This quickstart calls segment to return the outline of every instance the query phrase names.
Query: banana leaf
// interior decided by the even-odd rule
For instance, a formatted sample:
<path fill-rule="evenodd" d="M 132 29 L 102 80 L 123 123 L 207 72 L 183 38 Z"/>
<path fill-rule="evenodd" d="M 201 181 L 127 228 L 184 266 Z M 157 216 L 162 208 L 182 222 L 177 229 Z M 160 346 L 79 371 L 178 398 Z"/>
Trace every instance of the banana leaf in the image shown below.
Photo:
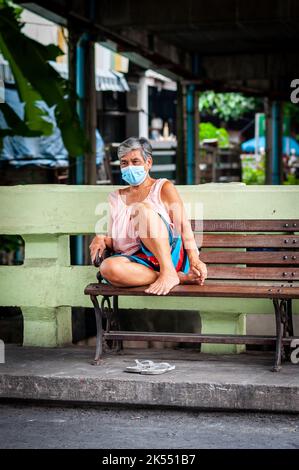
<path fill-rule="evenodd" d="M 69 80 L 63 79 L 59 74 L 47 61 L 54 60 L 63 53 L 56 45 L 43 45 L 23 34 L 21 30 L 23 25 L 19 20 L 14 8 L 6 0 L 0 0 L 0 50 L 10 65 L 21 101 L 25 103 L 25 113 L 24 124 L 28 130 L 36 132 L 40 135 L 50 135 L 54 129 L 46 110 L 38 106 L 38 101 L 43 101 L 50 107 L 54 106 L 56 122 L 61 131 L 62 138 L 68 153 L 72 156 L 78 156 L 88 151 L 90 145 L 81 126 L 76 109 L 76 93 L 71 87 Z M 4 108 L 1 104 L 0 109 Z"/>
<path fill-rule="evenodd" d="M 7 136 L 14 136 L 16 135 L 26 137 L 37 137 L 41 135 L 39 131 L 30 129 L 26 124 L 15 112 L 7 103 L 1 103 L 0 108 L 3 114 L 8 127 L 4 129 L 0 129 L 0 140 Z"/>

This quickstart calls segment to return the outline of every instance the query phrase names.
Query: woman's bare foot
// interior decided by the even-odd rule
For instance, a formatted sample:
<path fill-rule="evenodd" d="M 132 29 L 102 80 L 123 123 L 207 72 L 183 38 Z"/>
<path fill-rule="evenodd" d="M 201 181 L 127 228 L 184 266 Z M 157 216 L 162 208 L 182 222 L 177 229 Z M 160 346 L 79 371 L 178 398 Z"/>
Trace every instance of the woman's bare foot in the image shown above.
<path fill-rule="evenodd" d="M 177 272 L 175 271 L 170 271 L 172 272 L 168 272 L 160 273 L 159 276 L 156 281 L 149 286 L 145 291 L 146 293 L 150 293 L 158 295 L 164 295 L 168 294 L 171 289 L 176 286 L 180 284 L 180 280 Z"/>
<path fill-rule="evenodd" d="M 192 272 L 184 273 L 180 271 L 178 274 L 180 280 L 180 284 L 184 285 L 185 284 L 193 284 L 202 285 L 201 278 L 196 275 L 196 274 Z"/>

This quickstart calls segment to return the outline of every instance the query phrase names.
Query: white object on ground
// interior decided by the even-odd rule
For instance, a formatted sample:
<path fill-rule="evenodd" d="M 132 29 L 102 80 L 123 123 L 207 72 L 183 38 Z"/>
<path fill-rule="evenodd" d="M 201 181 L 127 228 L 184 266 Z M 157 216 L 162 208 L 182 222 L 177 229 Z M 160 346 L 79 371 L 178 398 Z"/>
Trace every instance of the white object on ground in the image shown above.
<path fill-rule="evenodd" d="M 170 365 L 170 364 L 166 362 L 156 363 L 154 361 L 148 360 L 144 360 L 140 361 L 137 359 L 135 359 L 136 365 L 134 366 L 129 366 L 125 368 L 126 373 L 127 372 L 134 372 L 136 373 L 152 375 L 157 374 L 161 374 L 171 370 L 175 369 L 175 365 Z"/>

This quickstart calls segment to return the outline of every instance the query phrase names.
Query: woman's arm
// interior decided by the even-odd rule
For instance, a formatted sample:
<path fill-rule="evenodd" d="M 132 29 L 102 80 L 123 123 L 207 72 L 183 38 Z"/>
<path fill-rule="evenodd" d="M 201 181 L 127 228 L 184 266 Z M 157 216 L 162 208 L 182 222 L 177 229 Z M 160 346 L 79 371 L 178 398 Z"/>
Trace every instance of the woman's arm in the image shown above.
<path fill-rule="evenodd" d="M 108 227 L 107 234 L 99 234 L 94 237 L 90 245 L 89 246 L 90 250 L 90 254 L 92 262 L 94 261 L 97 254 L 99 251 L 99 256 L 102 256 L 103 253 L 106 248 L 108 248 L 113 251 L 113 240 L 111 234 L 112 236 L 112 222 L 113 224 L 112 215 L 111 204 L 111 200 L 109 197 L 109 208 L 108 223 Z"/>
<path fill-rule="evenodd" d="M 103 253 L 106 248 L 113 250 L 113 242 L 112 238 L 108 236 L 103 234 L 99 234 L 94 237 L 90 245 L 89 245 L 91 260 L 94 261 L 98 251 L 99 251 L 99 256 L 102 256 Z"/>
<path fill-rule="evenodd" d="M 199 252 L 195 240 L 191 225 L 187 217 L 185 210 L 184 205 L 178 192 L 174 185 L 169 180 L 163 184 L 161 191 L 161 198 L 178 233 L 181 235 L 183 243 L 189 259 L 190 265 L 190 269 L 196 274 L 202 278 L 202 285 L 207 275 L 207 269 L 206 264 L 199 259 Z"/>

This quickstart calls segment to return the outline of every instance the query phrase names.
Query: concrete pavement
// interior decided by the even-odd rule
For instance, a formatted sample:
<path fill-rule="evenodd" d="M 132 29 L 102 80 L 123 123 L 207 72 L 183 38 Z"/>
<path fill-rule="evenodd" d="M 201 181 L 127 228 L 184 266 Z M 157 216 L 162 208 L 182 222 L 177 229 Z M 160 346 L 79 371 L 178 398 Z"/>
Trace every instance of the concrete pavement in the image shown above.
<path fill-rule="evenodd" d="M 93 348 L 73 346 L 62 348 L 33 348 L 8 345 L 6 349 L 5 364 L 0 364 L 0 398 L 6 398 L 104 404 L 133 405 L 161 407 L 182 407 L 191 409 L 220 410 L 244 410 L 286 412 L 299 412 L 299 365 L 285 363 L 280 373 L 274 373 L 270 371 L 273 361 L 273 353 L 245 353 L 238 355 L 209 355 L 201 353 L 194 349 L 181 349 L 177 350 L 167 349 L 125 349 L 121 356 L 113 351 L 108 351 L 103 362 L 99 367 L 90 365 L 94 352 Z M 166 361 L 176 366 L 175 370 L 159 375 L 143 375 L 124 372 L 126 366 L 135 364 L 134 358 Z"/>

